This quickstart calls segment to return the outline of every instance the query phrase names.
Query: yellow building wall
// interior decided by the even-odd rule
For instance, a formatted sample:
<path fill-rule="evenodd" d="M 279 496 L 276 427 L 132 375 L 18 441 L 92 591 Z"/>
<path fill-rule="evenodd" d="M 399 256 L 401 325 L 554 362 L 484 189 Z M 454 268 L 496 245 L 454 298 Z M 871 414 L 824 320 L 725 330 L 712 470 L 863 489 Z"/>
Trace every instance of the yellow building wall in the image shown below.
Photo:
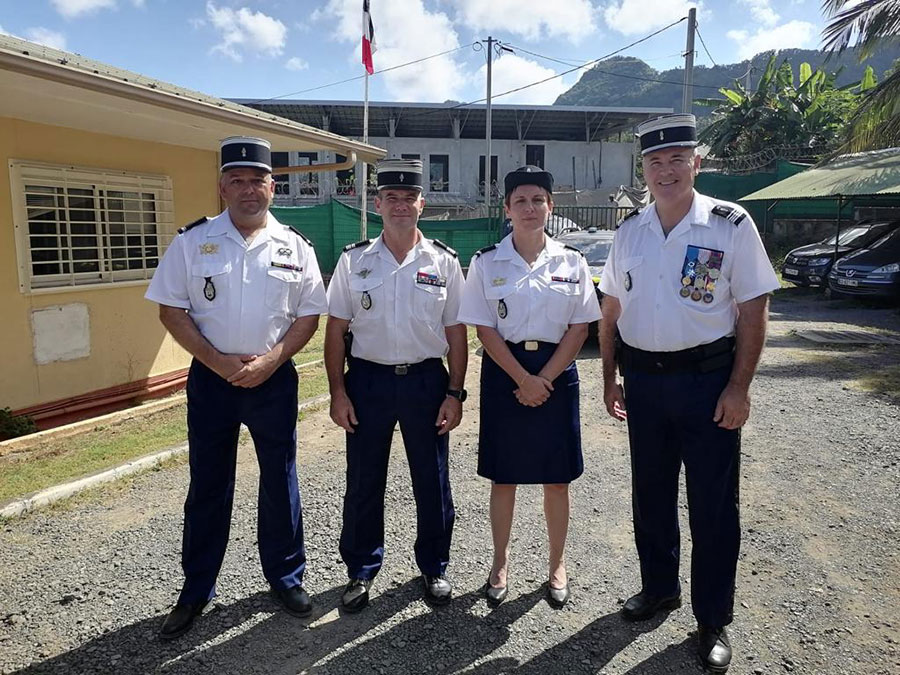
<path fill-rule="evenodd" d="M 9 164 L 11 159 L 170 176 L 172 183 L 176 227 L 204 216 L 220 212 L 216 184 L 218 172 L 216 152 L 103 135 L 0 117 L 0 183 L 0 344 L 3 357 L 0 369 L 0 408 L 20 409 L 173 371 L 188 366 L 189 356 L 168 335 L 157 319 L 157 305 L 142 298 L 148 282 L 125 287 L 110 284 L 102 287 L 24 295 L 19 288 Z M 84 358 L 36 365 L 30 313 L 36 309 L 82 302 L 89 309 L 90 355 Z"/>

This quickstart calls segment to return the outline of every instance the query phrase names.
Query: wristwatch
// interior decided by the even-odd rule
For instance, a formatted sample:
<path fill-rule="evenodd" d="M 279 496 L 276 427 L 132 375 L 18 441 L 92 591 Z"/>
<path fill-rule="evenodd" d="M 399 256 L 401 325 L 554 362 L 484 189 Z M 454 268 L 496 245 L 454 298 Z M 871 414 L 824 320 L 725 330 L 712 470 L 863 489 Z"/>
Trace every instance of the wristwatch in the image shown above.
<path fill-rule="evenodd" d="M 464 402 L 467 398 L 467 391 L 464 389 L 459 390 L 447 389 L 446 395 L 457 399 L 461 402 Z"/>

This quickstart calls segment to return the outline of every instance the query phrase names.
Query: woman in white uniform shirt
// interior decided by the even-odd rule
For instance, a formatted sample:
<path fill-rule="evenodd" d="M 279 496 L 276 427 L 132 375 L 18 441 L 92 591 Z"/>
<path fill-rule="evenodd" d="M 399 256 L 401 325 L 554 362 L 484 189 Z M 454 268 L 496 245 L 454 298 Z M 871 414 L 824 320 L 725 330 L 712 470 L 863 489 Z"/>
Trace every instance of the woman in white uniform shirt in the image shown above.
<path fill-rule="evenodd" d="M 489 601 L 499 605 L 507 596 L 508 549 L 517 484 L 542 484 L 549 542 L 549 573 L 547 596 L 551 605 L 560 609 L 569 599 L 564 553 L 569 517 L 569 483 L 583 473 L 578 402 L 578 375 L 574 360 L 587 335 L 588 323 L 600 318 L 600 310 L 588 267 L 581 253 L 546 236 L 544 229 L 553 206 L 551 174 L 531 165 L 507 174 L 505 181 L 505 206 L 513 231 L 496 245 L 481 250 L 471 261 L 458 320 L 476 326 L 484 351 L 481 379 L 481 397 L 478 474 L 492 480 L 490 512 L 494 551 L 492 568 L 485 589 Z"/>

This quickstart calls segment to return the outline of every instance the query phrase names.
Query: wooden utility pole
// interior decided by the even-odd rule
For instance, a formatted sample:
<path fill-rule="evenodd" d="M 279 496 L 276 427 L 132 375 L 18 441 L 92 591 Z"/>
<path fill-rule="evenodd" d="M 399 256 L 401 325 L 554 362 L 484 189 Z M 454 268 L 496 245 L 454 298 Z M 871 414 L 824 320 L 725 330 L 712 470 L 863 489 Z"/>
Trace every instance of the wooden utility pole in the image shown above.
<path fill-rule="evenodd" d="M 694 7 L 689 10 L 686 49 L 684 56 L 685 60 L 684 85 L 683 92 L 682 113 L 692 113 L 693 91 L 693 73 L 695 29 L 696 25 L 696 8 Z"/>

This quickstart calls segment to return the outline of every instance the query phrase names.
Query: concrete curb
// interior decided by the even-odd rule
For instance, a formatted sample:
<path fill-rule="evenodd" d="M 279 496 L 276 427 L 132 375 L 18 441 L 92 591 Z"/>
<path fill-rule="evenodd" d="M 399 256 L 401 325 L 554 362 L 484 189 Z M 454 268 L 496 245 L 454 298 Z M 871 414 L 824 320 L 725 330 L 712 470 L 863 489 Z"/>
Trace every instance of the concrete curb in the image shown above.
<path fill-rule="evenodd" d="M 66 499 L 92 487 L 117 480 L 123 477 L 155 467 L 168 459 L 187 452 L 189 443 L 185 442 L 177 446 L 127 462 L 119 466 L 67 483 L 42 490 L 29 496 L 15 500 L 0 508 L 0 519 L 12 518 L 24 515 L 41 507 Z M 303 401 L 298 406 L 298 412 L 318 406 L 330 400 L 328 393 Z"/>

